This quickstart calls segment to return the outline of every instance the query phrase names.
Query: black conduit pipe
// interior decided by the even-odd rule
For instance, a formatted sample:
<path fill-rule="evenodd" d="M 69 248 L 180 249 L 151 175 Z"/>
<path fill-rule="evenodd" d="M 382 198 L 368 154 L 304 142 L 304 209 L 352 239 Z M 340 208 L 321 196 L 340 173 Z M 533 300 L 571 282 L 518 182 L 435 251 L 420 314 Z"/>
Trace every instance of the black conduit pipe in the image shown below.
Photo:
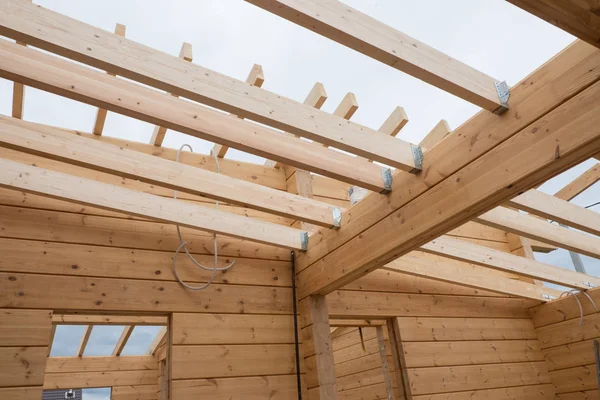
<path fill-rule="evenodd" d="M 300 364 L 299 343 L 298 330 L 297 309 L 296 286 L 295 256 L 294 251 L 291 251 L 291 262 L 292 284 L 293 305 L 294 325 L 295 348 L 296 358 L 296 372 L 297 382 L 298 400 L 302 400 L 302 389 L 301 385 Z"/>

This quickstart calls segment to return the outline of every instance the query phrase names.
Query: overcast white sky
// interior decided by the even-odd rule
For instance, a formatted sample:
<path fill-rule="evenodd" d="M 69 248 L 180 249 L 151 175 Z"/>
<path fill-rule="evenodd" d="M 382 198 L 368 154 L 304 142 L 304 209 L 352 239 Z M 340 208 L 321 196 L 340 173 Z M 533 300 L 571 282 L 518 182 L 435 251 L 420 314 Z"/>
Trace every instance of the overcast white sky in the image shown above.
<path fill-rule="evenodd" d="M 322 109 L 331 112 L 348 91 L 355 93 L 360 107 L 352 120 L 376 129 L 397 105 L 404 106 L 410 121 L 398 136 L 417 144 L 440 119 L 446 119 L 453 129 L 478 111 L 476 107 L 457 98 L 240 0 L 105 0 L 101 1 L 51 0 L 33 0 L 38 4 L 112 32 L 116 22 L 127 25 L 127 37 L 174 55 L 178 54 L 182 41 L 193 44 L 194 62 L 244 81 L 254 62 L 263 65 L 266 80 L 263 88 L 302 102 L 315 82 L 323 82 L 329 97 Z M 572 36 L 501 0 L 439 0 L 421 1 L 399 0 L 344 0 L 350 5 L 498 79 L 513 85 L 573 41 Z M 96 108 L 32 89 L 27 88 L 24 119 L 88 132 L 92 129 Z M 153 129 L 151 125 L 109 112 L 104 134 L 148 143 Z M 195 151 L 208 153 L 213 144 L 169 131 L 164 146 L 179 147 L 183 142 L 192 144 Z M 589 161 L 545 184 L 541 189 L 552 194 L 594 163 Z M 0 113 L 10 115 L 12 83 L 0 79 Z M 556 251 L 549 255 L 537 255 L 540 260 L 567 268 L 573 267 L 566 251 Z M 577 204 L 586 205 L 600 200 L 600 183 L 574 200 Z M 584 256 L 584 261 L 590 273 L 600 276 L 600 262 Z M 79 340 L 77 334 L 57 334 L 57 346 Z M 259 162 L 260 158 L 233 150 L 226 157 Z M 104 399 L 107 395 L 97 392 L 88 394 L 87 399 Z M 91 352 L 96 349 L 90 340 Z"/>

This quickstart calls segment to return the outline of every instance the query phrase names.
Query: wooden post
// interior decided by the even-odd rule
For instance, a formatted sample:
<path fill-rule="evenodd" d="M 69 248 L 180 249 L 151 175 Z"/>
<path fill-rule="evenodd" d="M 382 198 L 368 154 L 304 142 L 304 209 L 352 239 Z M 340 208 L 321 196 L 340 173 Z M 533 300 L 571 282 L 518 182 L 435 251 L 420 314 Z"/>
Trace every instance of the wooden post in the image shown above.
<path fill-rule="evenodd" d="M 410 393 L 406 389 L 408 381 L 405 375 L 405 370 L 403 369 L 404 361 L 398 327 L 396 318 L 387 319 L 387 327 L 393 362 L 394 362 L 395 372 L 395 376 L 397 384 L 397 388 L 396 395 L 398 400 L 405 400 L 410 398 Z"/>
<path fill-rule="evenodd" d="M 382 369 L 387 395 L 387 400 L 395 400 L 395 398 L 389 367 L 387 358 L 387 354 L 383 328 L 382 326 L 377 326 L 376 329 L 379 351 L 381 359 L 382 365 Z"/>
<path fill-rule="evenodd" d="M 308 398 L 312 400 L 337 400 L 336 378 L 331 336 L 330 332 L 329 317 L 328 309 L 325 297 L 317 295 L 308 297 L 301 301 L 299 309 L 303 342 L 303 352 L 305 355 L 306 377 Z"/>

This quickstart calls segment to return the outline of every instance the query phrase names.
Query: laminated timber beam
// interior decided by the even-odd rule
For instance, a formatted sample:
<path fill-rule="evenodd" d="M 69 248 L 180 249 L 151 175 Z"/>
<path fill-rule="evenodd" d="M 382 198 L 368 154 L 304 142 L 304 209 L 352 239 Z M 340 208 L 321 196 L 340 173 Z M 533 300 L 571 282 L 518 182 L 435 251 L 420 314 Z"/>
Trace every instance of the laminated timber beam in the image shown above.
<path fill-rule="evenodd" d="M 334 207 L 326 203 L 229 177 L 217 173 L 162 159 L 146 154 L 72 134 L 58 129 L 6 117 L 0 116 L 0 146 L 27 153 L 139 181 L 254 209 L 327 227 L 337 227 L 340 222 Z"/>
<path fill-rule="evenodd" d="M 417 149 L 409 143 L 382 135 L 371 129 L 342 119 L 270 92 L 185 61 L 52 11 L 17 0 L 5 0 L 0 5 L 0 34 L 83 63 L 206 105 L 322 143 L 406 171 L 419 170 L 419 158 L 414 155 Z M 243 136 L 257 136 L 256 132 L 249 132 L 248 128 L 257 131 L 259 127 L 240 120 L 238 126 L 246 126 Z M 247 151 L 231 141 L 205 139 Z M 221 122 L 212 117 L 211 124 L 215 128 Z M 172 128 L 155 119 L 149 122 Z M 289 164 L 263 153 L 262 156 Z M 188 129 L 173 128 L 188 134 Z M 198 114 L 197 120 L 205 119 Z M 77 85 L 71 82 L 67 87 Z"/>
<path fill-rule="evenodd" d="M 344 227 L 332 234 L 322 230 L 313 235 L 312 246 L 306 254 L 300 254 L 297 261 L 300 298 L 316 293 L 326 294 L 436 238 L 444 233 L 501 204 L 520 193 L 533 187 L 598 152 L 600 145 L 600 114 L 596 113 L 600 102 L 600 86 L 597 82 L 600 74 L 600 51 L 582 42 L 576 42 L 515 87 L 511 96 L 511 109 L 500 117 L 482 111 L 469 120 L 427 153 L 424 159 L 424 170 L 429 173 L 395 175 L 392 186 L 401 185 L 402 189 L 394 190 L 382 201 L 370 195 L 346 212 Z M 479 134 L 486 131 L 485 138 Z"/>
<path fill-rule="evenodd" d="M 492 112 L 500 113 L 506 110 L 507 105 L 500 99 L 496 86 L 498 82 L 491 77 L 407 35 L 336 0 L 245 0 L 248 2 L 381 62 Z"/>
<path fill-rule="evenodd" d="M 600 163 L 596 163 L 596 164 L 588 169 L 588 170 L 561 189 L 554 195 L 554 197 L 567 201 L 571 200 L 586 190 L 600 180 Z"/>
<path fill-rule="evenodd" d="M 442 236 L 420 247 L 420 251 L 468 263 L 476 264 L 481 266 L 561 285 L 578 289 L 587 289 L 600 286 L 600 278 L 595 277 L 542 263 L 533 259 L 523 257 L 445 236 Z M 460 274 L 455 278 L 460 279 Z"/>
<path fill-rule="evenodd" d="M 587 42 L 595 47 L 600 48 L 600 3 L 594 1 L 578 0 L 506 0 L 514 5 Z"/>
<path fill-rule="evenodd" d="M 546 301 L 560 297 L 561 291 L 529 283 L 489 274 L 486 269 L 477 265 L 468 264 L 468 261 L 461 263 L 439 257 L 434 257 L 418 252 L 412 252 L 385 265 L 382 269 L 389 271 L 398 272 L 474 288 L 487 290 L 503 294 L 542 301 Z"/>
<path fill-rule="evenodd" d="M 3 40 L 0 44 L 0 77 L 25 83 L 34 87 L 89 104 L 98 106 L 151 123 L 186 133 L 199 138 L 223 144 L 296 167 L 370 189 L 377 192 L 383 192 L 389 189 L 389 170 L 349 155 L 282 134 L 272 129 L 212 110 L 152 89 L 90 69 L 45 53 L 11 43 Z M 0 9 L 8 3 L 0 3 Z M 0 20 L 5 16 L 0 13 Z"/>
<path fill-rule="evenodd" d="M 573 204 L 536 190 L 530 190 L 510 200 L 508 205 L 538 216 L 552 220 L 589 233 L 600 236 L 600 214 L 582 207 Z"/>
<path fill-rule="evenodd" d="M 224 212 L 206 207 L 198 206 L 180 201 L 149 194 L 49 170 L 0 158 L 0 187 L 6 187 L 53 198 L 89 205 L 113 211 L 121 212 L 187 227 L 292 249 L 304 249 L 308 238 L 305 232 L 289 227 Z"/>
<path fill-rule="evenodd" d="M 478 216 L 473 220 L 484 225 L 499 229 L 532 239 L 544 242 L 569 250 L 592 257 L 600 259 L 600 238 L 575 231 L 559 225 L 552 224 L 548 221 L 510 209 L 502 207 L 498 207 Z"/>

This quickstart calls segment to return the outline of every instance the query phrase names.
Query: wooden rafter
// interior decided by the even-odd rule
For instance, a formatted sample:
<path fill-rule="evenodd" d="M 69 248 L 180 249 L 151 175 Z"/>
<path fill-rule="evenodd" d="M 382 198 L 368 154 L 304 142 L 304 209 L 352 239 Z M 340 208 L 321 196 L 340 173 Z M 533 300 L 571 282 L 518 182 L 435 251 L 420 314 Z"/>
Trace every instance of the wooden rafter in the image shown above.
<path fill-rule="evenodd" d="M 421 140 L 420 144 L 424 150 L 432 148 L 444 139 L 444 138 L 452 132 L 446 120 L 442 120 Z"/>
<path fill-rule="evenodd" d="M 93 314 L 89 315 L 83 314 L 58 314 L 54 313 L 52 317 L 52 323 L 55 325 L 123 325 L 150 326 L 158 326 L 167 324 L 167 317 L 159 316 L 139 316 L 133 315 L 129 316 L 113 315 L 97 315 Z"/>
<path fill-rule="evenodd" d="M 339 225 L 334 218 L 331 205 L 326 203 L 225 176 L 216 173 L 162 159 L 135 151 L 122 148 L 40 125 L 0 116 L 0 145 L 24 152 L 116 175 L 171 189 L 272 213 L 278 215 L 308 222 L 321 226 L 332 227 Z"/>
<path fill-rule="evenodd" d="M 395 137 L 408 122 L 409 120 L 405 111 L 403 107 L 397 106 L 383 123 L 378 130 L 379 132 Z M 368 160 L 369 162 L 373 162 L 373 160 Z"/>
<path fill-rule="evenodd" d="M 316 82 L 313 86 L 311 90 L 304 101 L 304 104 L 315 108 L 320 109 L 328 97 L 324 87 L 322 83 Z M 281 168 L 284 164 L 276 161 L 270 160 L 266 160 L 265 165 L 270 167 Z"/>
<path fill-rule="evenodd" d="M 392 260 L 480 214 L 500 204 L 598 152 L 600 145 L 600 133 L 596 129 L 600 124 L 600 114 L 596 113 L 600 98 L 600 85 L 596 83 L 600 72 L 593 65 L 597 66 L 600 53 L 586 44 L 583 48 L 576 43 L 533 74 L 533 79 L 555 67 L 563 71 L 567 78 L 555 74 L 545 82 L 542 77 L 533 91 L 523 86 L 513 91 L 510 115 L 516 111 L 521 118 L 499 117 L 480 113 L 460 127 L 426 154 L 424 163 L 435 166 L 436 172 L 425 177 L 396 175 L 393 185 L 401 184 L 403 198 L 395 200 L 394 190 L 383 203 L 370 196 L 349 210 L 359 216 L 330 238 L 324 231 L 317 246 L 298 259 L 300 297 L 317 293 L 327 293 Z M 560 97 L 552 96 L 558 87 L 567 87 L 573 97 L 565 101 L 564 92 Z M 473 140 L 482 130 L 486 131 L 485 139 Z M 588 67 L 578 71 L 568 64 Z M 556 156 L 556 142 L 560 142 L 560 155 Z M 579 85 L 575 84 L 577 74 L 583 75 Z M 544 132 L 537 135 L 530 135 L 530 129 Z"/>
<path fill-rule="evenodd" d="M 510 279 L 489 274 L 485 267 L 457 262 L 439 257 L 430 257 L 417 251 L 403 256 L 385 265 L 383 269 L 390 271 L 399 272 L 464 286 L 488 290 L 498 293 L 544 301 L 556 298 L 560 295 L 560 291 L 529 283 Z"/>
<path fill-rule="evenodd" d="M 581 175 L 568 184 L 557 192 L 554 196 L 560 199 L 567 201 L 571 200 L 580 194 L 600 180 L 600 163 L 597 163 Z"/>
<path fill-rule="evenodd" d="M 0 186 L 73 202 L 90 205 L 114 211 L 122 212 L 188 227 L 293 249 L 302 249 L 305 235 L 301 230 L 232 214 L 167 198 L 127 189 L 117 186 L 23 164 L 0 158 Z"/>
<path fill-rule="evenodd" d="M 405 171 L 413 171 L 419 168 L 419 160 L 414 154 L 414 148 L 409 143 L 382 135 L 371 129 L 342 119 L 256 87 L 182 60 L 52 11 L 17 0 L 6 0 L 0 4 L 0 34 L 116 74 L 195 101 L 325 144 L 365 157 L 372 159 Z M 215 129 L 223 122 L 232 119 L 211 111 L 208 120 L 199 114 L 198 107 L 190 103 L 193 110 L 187 116 L 198 123 L 203 120 Z M 108 91 L 106 97 L 116 97 L 110 103 L 122 112 L 126 97 L 141 108 L 149 99 L 129 93 L 115 96 L 116 92 Z M 83 82 L 79 82 L 72 76 L 69 84 L 58 93 L 64 96 L 87 97 L 80 92 Z M 240 137 L 257 137 L 258 125 L 239 120 L 237 125 L 245 127 Z M 222 134 L 204 138 L 222 144 L 247 150 L 234 141 L 227 141 Z M 17 71 L 13 70 L 8 79 L 20 81 Z M 162 124 L 159 119 L 148 114 L 149 122 Z M 170 112 L 168 104 L 161 95 L 163 109 Z M 274 159 L 270 154 L 260 154 L 276 161 L 287 161 Z M 190 133 L 179 125 L 175 130 Z M 2 55 L 3 66 L 5 59 L 15 57 Z M 75 36 L 90 40 L 72 40 Z M 141 113 L 133 113 L 134 117 L 139 118 Z M 180 107 L 186 102 L 177 102 Z M 154 92 L 148 88 L 145 93 Z"/>
<path fill-rule="evenodd" d="M 363 320 L 357 319 L 333 319 L 328 322 L 331 328 L 337 327 L 368 327 L 385 326 L 387 321 L 383 320 L 373 320 L 361 319 Z"/>
<path fill-rule="evenodd" d="M 221 113 L 125 80 L 114 77 L 38 51 L 3 41 L 0 45 L 0 77 L 25 82 L 30 85 L 67 97 L 81 101 L 173 129 L 207 140 L 224 144 L 297 167 L 364 187 L 379 192 L 387 190 L 388 186 L 382 174 L 382 168 L 355 157 L 282 134 L 272 129 Z"/>
<path fill-rule="evenodd" d="M 124 327 L 121 335 L 114 347 L 112 354 L 112 356 L 120 356 L 130 337 L 135 327 L 135 325 L 130 325 Z"/>
<path fill-rule="evenodd" d="M 592 287 L 600 286 L 600 278 L 597 278 L 562 268 L 542 263 L 538 261 L 482 246 L 446 236 L 442 236 L 424 245 L 420 249 L 425 252 L 502 271 L 557 284 L 580 289 L 588 289 Z"/>
<path fill-rule="evenodd" d="M 48 347 L 47 354 L 48 358 L 50 356 L 53 345 L 56 332 L 56 325 L 52 325 L 51 329 L 50 330 L 50 335 L 48 343 Z"/>
<path fill-rule="evenodd" d="M 554 224 L 542 219 L 503 207 L 499 207 L 482 214 L 475 218 L 475 221 L 488 226 L 511 232 L 518 235 L 548 243 L 565 249 L 574 251 L 591 257 L 600 258 L 600 238 L 592 236 Z"/>
<path fill-rule="evenodd" d="M 277 15 L 399 70 L 415 77 L 490 111 L 499 111 L 502 107 L 495 86 L 495 80 L 483 73 L 474 69 L 451 57 L 356 10 L 337 0 L 306 1 L 302 0 L 245 0 Z"/>
<path fill-rule="evenodd" d="M 511 3 L 536 16 L 581 39 L 596 47 L 600 48 L 600 5 L 592 1 L 578 0 L 506 0 Z"/>
<path fill-rule="evenodd" d="M 592 234 L 600 236 L 600 214 L 586 209 L 555 197 L 536 190 L 531 190 L 510 200 L 508 204 L 514 207 L 538 216 L 546 218 Z"/>
<path fill-rule="evenodd" d="M 263 71 L 262 66 L 258 64 L 254 64 L 245 82 L 251 85 L 251 86 L 262 87 L 265 79 Z M 212 153 L 216 154 L 220 158 L 224 158 L 229 148 L 228 146 L 224 146 L 220 144 L 215 144 L 212 149 Z"/>
<path fill-rule="evenodd" d="M 86 347 L 93 329 L 93 325 L 87 325 L 85 329 L 79 344 L 76 354 L 79 357 L 83 356 Z"/>
<path fill-rule="evenodd" d="M 166 135 L 167 128 L 163 127 L 157 124 L 154 128 L 150 141 L 150 144 L 160 147 L 162 144 Z M 191 44 L 184 42 L 180 50 L 179 58 L 180 58 L 188 62 L 192 62 L 193 58 L 193 53 Z M 176 97 L 178 95 L 173 95 Z"/>
<path fill-rule="evenodd" d="M 107 115 L 107 110 L 102 108 L 98 108 L 97 111 L 95 120 L 92 132 L 96 135 L 102 135 Z M 117 23 L 115 27 L 115 34 L 124 38 L 126 34 L 126 26 L 121 24 Z M 110 75 L 115 76 L 115 73 Z"/>

